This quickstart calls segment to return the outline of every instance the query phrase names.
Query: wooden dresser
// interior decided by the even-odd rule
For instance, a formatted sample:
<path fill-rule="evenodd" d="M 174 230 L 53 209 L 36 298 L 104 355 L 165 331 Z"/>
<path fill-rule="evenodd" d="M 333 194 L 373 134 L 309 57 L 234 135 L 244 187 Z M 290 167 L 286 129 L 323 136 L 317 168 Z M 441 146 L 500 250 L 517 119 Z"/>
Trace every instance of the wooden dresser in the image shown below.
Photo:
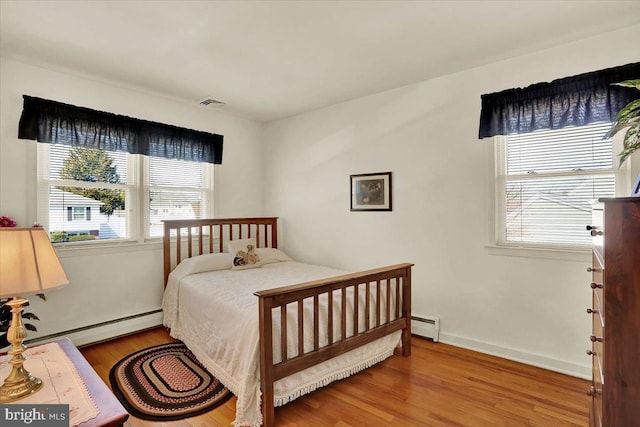
<path fill-rule="evenodd" d="M 593 206 L 593 224 L 587 227 L 593 237 L 593 264 L 588 270 L 592 272 L 591 286 L 593 297 L 592 307 L 586 310 L 594 318 L 591 338 L 592 348 L 588 352 L 593 358 L 593 382 L 588 392 L 592 399 L 590 427 L 623 427 L 640 426 L 640 197 L 602 199 Z"/>

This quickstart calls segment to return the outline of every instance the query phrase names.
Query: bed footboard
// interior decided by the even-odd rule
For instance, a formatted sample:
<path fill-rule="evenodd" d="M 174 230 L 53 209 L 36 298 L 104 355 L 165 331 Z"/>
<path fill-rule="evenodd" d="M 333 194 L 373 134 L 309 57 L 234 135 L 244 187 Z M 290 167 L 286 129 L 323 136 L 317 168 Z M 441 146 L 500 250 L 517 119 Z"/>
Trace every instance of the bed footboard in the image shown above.
<path fill-rule="evenodd" d="M 398 330 L 402 330 L 402 356 L 409 356 L 411 352 L 411 268 L 413 264 L 405 263 L 296 285 L 256 292 L 259 302 L 260 364 L 263 416 L 263 426 L 270 427 L 274 424 L 274 382 L 280 379 L 364 345 Z M 298 350 L 296 355 L 289 357 L 287 350 L 287 327 L 280 329 L 282 362 L 274 363 L 274 340 L 272 329 L 274 313 L 279 313 L 281 324 L 285 324 L 286 308 L 289 303 L 298 307 Z M 313 302 L 313 350 L 305 352 L 303 346 L 303 303 L 309 299 Z M 333 309 L 328 309 L 325 317 L 319 315 L 319 299 L 323 295 L 328 301 L 328 307 L 333 307 L 335 302 L 340 308 L 338 318 L 334 318 Z M 321 320 L 325 322 L 324 328 L 327 332 L 326 345 L 320 345 L 319 329 Z M 359 325 L 359 310 L 364 310 L 364 330 Z M 347 307 L 346 292 L 352 292 L 351 306 Z M 339 337 L 333 337 L 334 325 L 342 332 Z M 358 292 L 364 292 L 364 304 L 359 303 Z M 347 330 L 347 324 L 352 325 L 352 330 Z M 352 316 L 349 322 L 346 316 Z"/>

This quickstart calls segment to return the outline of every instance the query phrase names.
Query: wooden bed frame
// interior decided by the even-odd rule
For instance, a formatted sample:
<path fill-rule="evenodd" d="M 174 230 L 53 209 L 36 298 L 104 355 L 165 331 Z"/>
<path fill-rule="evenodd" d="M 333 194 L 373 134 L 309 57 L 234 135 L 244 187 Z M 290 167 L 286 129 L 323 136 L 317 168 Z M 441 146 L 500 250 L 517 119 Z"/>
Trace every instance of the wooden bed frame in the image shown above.
<path fill-rule="evenodd" d="M 259 308 L 260 373 L 261 379 L 263 426 L 272 427 L 275 421 L 274 396 L 274 382 L 280 379 L 364 345 L 398 330 L 402 331 L 402 356 L 409 356 L 411 352 L 411 268 L 413 264 L 405 263 L 299 284 L 256 292 Z M 238 239 L 256 237 L 257 247 L 268 247 L 277 248 L 277 217 L 262 218 L 203 219 L 197 220 L 172 220 L 164 221 L 163 249 L 164 253 L 164 281 L 166 286 L 170 271 L 183 259 L 207 253 L 223 252 L 227 241 Z M 288 304 L 297 304 L 298 314 L 298 353 L 294 357 L 287 354 L 287 328 L 281 328 L 281 346 L 282 362 L 274 364 L 273 353 L 272 321 L 274 313 L 282 317 L 281 324 L 285 324 L 286 309 L 282 309 Z M 320 347 L 319 342 L 319 295 L 327 294 L 329 307 L 333 305 L 335 290 L 341 295 L 341 319 L 334 319 L 332 310 L 327 310 L 328 345 Z M 313 350 L 305 353 L 302 348 L 303 322 L 303 301 L 310 298 L 313 302 Z M 374 318 L 373 322 L 367 321 L 363 332 L 358 330 L 358 292 L 365 291 L 364 319 Z M 352 331 L 346 331 L 347 301 L 346 294 L 348 288 L 353 288 L 354 295 Z M 385 285 L 387 295 L 395 294 L 395 304 L 391 304 L 392 298 L 386 298 L 386 303 L 381 302 L 381 288 Z M 333 338 L 334 322 L 340 322 L 342 338 L 338 340 Z M 383 312 L 387 315 L 381 320 Z"/>

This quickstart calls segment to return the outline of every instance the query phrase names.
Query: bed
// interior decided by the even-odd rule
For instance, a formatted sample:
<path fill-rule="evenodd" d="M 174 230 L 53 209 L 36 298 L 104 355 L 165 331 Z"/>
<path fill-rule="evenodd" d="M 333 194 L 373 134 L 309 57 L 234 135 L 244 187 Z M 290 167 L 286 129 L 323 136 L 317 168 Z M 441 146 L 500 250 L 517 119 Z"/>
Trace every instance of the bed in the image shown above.
<path fill-rule="evenodd" d="M 411 354 L 411 263 L 406 263 L 352 273 L 296 262 L 278 249 L 277 217 L 262 218 L 207 219 L 164 221 L 163 247 L 165 292 L 163 300 L 164 322 L 174 337 L 182 340 L 211 373 L 220 379 L 237 396 L 235 426 L 274 426 L 275 408 L 331 382 L 353 374 L 391 356 L 400 344 L 403 357 Z M 235 271 L 233 257 L 225 251 L 229 243 L 247 240 L 255 241 L 256 253 L 264 261 L 260 268 Z"/>

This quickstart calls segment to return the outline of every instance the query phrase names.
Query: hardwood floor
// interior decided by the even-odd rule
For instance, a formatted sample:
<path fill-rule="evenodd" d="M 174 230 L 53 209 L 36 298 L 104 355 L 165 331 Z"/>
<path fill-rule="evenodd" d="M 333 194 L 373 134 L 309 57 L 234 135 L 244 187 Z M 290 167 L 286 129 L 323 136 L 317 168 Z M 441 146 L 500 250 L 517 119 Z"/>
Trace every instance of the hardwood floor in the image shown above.
<path fill-rule="evenodd" d="M 439 343 L 434 343 L 417 337 L 413 339 L 412 355 L 407 358 L 397 354 L 383 362 L 356 375 L 318 390 L 276 410 L 276 425 L 284 427 L 309 426 L 404 426 L 463 427 L 524 426 L 553 427 L 588 426 L 588 412 L 589 398 L 585 392 L 589 385 L 587 381 L 538 368 Z M 84 356 L 108 385 L 109 369 L 123 357 L 139 349 L 173 340 L 164 329 L 160 328 L 80 349 Z M 184 427 L 229 426 L 235 417 L 235 397 L 222 406 L 206 414 L 183 420 L 163 423 L 146 421 L 130 416 L 129 423 L 130 427 Z"/>

